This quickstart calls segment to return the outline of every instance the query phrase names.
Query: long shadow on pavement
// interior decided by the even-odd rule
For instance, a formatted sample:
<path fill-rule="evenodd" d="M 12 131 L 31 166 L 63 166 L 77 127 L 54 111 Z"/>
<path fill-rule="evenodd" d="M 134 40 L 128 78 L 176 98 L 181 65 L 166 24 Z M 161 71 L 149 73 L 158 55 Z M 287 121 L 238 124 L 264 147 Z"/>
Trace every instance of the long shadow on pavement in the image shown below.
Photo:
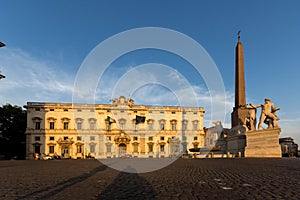
<path fill-rule="evenodd" d="M 106 188 L 98 197 L 99 200 L 108 199 L 155 199 L 156 193 L 155 191 L 149 182 L 148 182 L 143 178 L 138 175 L 138 173 L 134 173 L 120 172 L 119 174 L 112 184 L 107 187 Z M 134 168 L 128 166 L 124 171 L 136 172 Z"/>
<path fill-rule="evenodd" d="M 49 186 L 45 188 L 38 190 L 23 196 L 17 199 L 27 199 L 31 198 L 40 199 L 46 199 L 55 195 L 61 192 L 67 188 L 73 185 L 83 181 L 92 176 L 98 172 L 106 170 L 108 168 L 106 165 L 102 165 L 92 170 L 88 173 L 85 173 L 75 177 L 73 177 L 65 181 L 60 182 L 52 186 Z M 47 194 L 42 194 L 45 193 Z M 38 196 L 40 197 L 35 197 Z"/>

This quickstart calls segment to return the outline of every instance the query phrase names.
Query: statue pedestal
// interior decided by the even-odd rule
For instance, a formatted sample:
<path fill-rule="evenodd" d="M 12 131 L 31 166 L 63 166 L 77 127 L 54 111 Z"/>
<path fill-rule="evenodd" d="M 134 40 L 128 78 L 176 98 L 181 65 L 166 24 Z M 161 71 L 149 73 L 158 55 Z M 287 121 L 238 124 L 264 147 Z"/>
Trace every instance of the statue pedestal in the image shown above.
<path fill-rule="evenodd" d="M 246 132 L 246 145 L 244 153 L 244 157 L 282 157 L 280 144 L 279 143 L 279 135 L 282 129 L 278 128 L 269 128 L 271 129 L 258 130 L 250 131 Z"/>
<path fill-rule="evenodd" d="M 279 135 L 282 129 L 278 128 L 273 128 L 261 130 L 247 131 L 245 127 L 241 126 L 237 126 L 230 130 L 232 134 L 228 135 L 226 139 L 227 143 L 227 151 L 231 154 L 236 155 L 236 157 L 256 157 L 260 158 L 273 157 L 281 157 L 281 148 L 279 142 Z"/>

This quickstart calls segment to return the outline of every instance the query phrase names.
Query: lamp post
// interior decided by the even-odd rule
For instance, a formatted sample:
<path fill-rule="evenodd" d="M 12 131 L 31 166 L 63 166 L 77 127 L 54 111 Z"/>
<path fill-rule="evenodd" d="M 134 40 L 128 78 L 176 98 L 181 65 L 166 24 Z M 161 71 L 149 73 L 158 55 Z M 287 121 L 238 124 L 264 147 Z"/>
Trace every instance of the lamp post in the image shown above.
<path fill-rule="evenodd" d="M 0 47 L 4 47 L 6 45 L 4 43 L 0 42 Z M 0 75 L 0 79 L 6 78 L 5 77 L 5 76 L 1 74 Z"/>

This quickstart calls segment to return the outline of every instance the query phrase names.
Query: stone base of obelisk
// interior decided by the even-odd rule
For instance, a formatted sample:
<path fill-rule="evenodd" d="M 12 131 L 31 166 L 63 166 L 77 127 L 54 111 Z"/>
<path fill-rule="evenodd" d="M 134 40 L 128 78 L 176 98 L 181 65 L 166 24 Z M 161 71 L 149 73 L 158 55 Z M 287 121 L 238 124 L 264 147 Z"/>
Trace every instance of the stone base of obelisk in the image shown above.
<path fill-rule="evenodd" d="M 272 157 L 274 158 L 282 156 L 281 152 L 281 148 L 279 142 L 279 135 L 281 130 L 280 128 L 276 128 L 260 130 L 248 131 L 243 126 L 239 126 L 241 127 L 234 128 L 230 130 L 232 134 L 228 135 L 226 139 L 227 143 L 227 152 L 236 157 L 254 157 L 261 158 Z"/>
<path fill-rule="evenodd" d="M 280 144 L 279 143 L 279 135 L 282 129 L 278 128 L 271 128 L 273 129 L 269 129 L 250 131 L 246 132 L 246 145 L 244 153 L 244 157 L 282 157 L 281 148 Z"/>

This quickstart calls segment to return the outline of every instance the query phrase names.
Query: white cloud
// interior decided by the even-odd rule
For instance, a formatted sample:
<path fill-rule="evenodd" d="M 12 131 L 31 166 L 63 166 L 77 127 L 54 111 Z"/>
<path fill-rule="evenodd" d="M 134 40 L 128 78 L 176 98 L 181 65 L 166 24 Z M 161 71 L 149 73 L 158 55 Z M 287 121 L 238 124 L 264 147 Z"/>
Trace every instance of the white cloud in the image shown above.
<path fill-rule="evenodd" d="M 10 49 L 6 47 L 4 52 L 3 50 L 0 55 L 1 64 L 0 68 L 2 72 L 7 78 L 1 80 L 0 93 L 0 103 L 2 104 L 11 103 L 9 104 L 24 105 L 28 101 L 61 101 L 65 102 L 71 100 L 73 85 L 73 76 L 60 69 L 59 66 L 52 66 L 55 64 L 45 61 L 39 60 L 19 49 Z"/>

